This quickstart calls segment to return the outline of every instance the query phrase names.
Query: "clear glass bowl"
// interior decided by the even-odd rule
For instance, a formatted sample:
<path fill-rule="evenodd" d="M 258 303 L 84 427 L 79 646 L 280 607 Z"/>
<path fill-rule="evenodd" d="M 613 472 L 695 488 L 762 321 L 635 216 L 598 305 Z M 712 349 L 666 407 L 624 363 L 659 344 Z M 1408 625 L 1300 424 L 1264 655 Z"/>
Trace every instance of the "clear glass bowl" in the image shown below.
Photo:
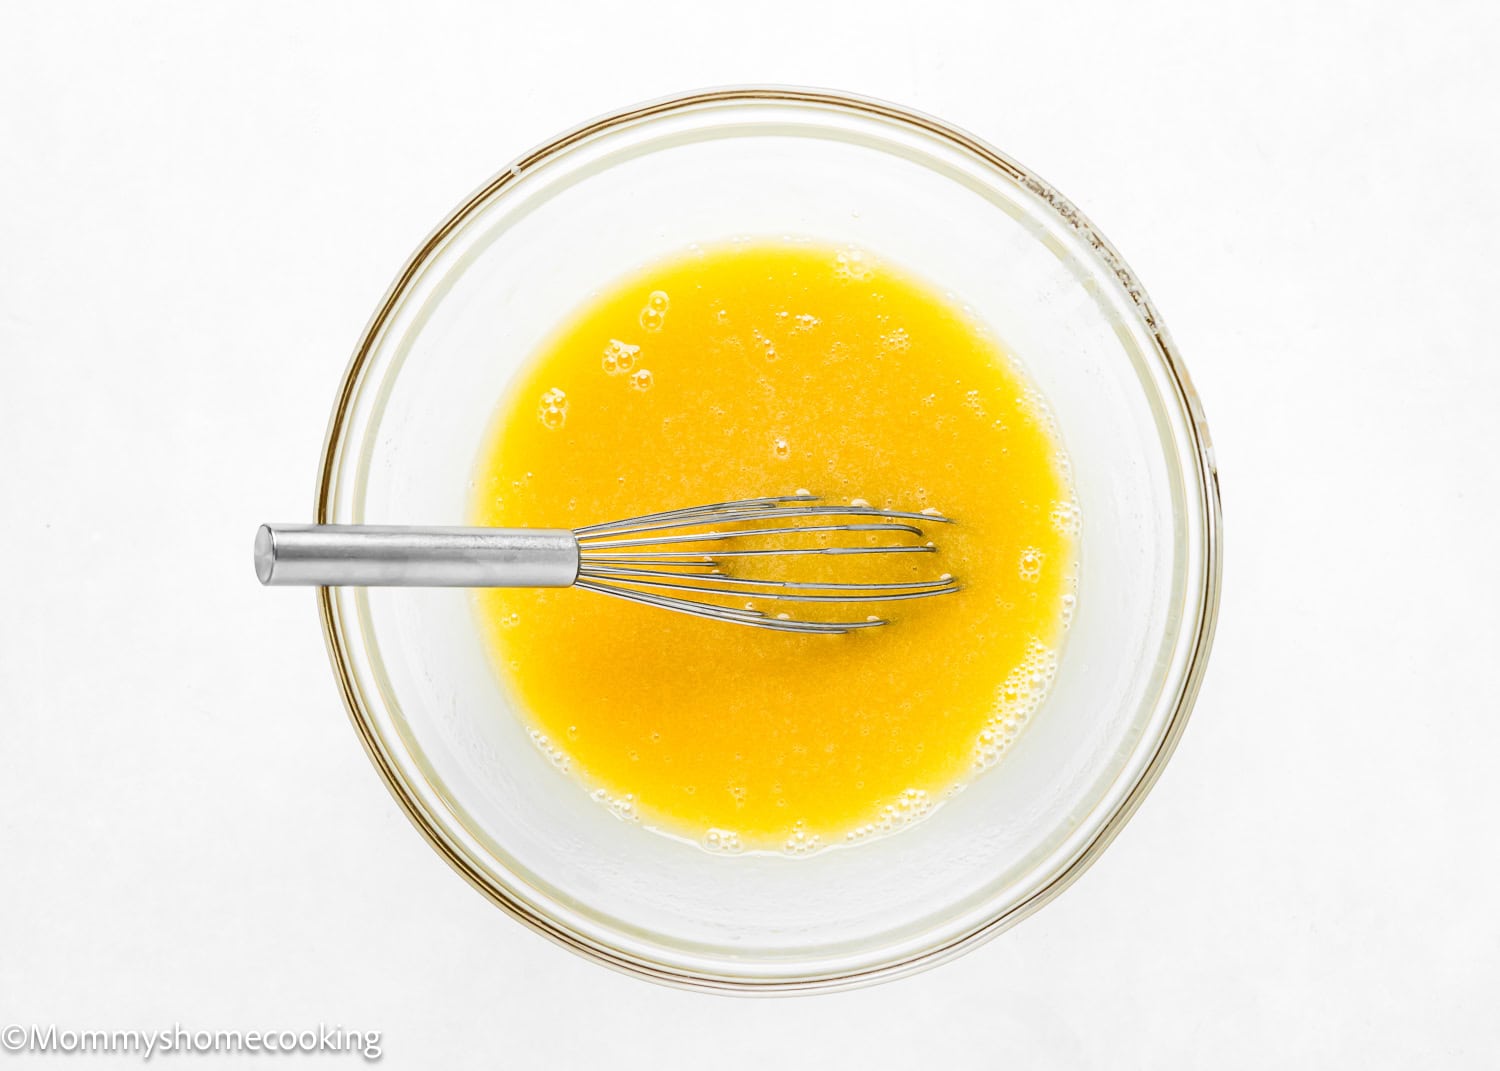
<path fill-rule="evenodd" d="M 315 509 L 319 523 L 464 523 L 478 448 L 510 376 L 573 306 L 615 277 L 688 245 L 744 235 L 794 235 L 859 246 L 926 276 L 973 308 L 1019 358 L 1050 402 L 1071 457 L 1083 524 L 1078 604 L 1053 693 L 1003 760 L 923 822 L 885 839 L 799 858 L 713 855 L 622 821 L 592 801 L 533 745 L 489 665 L 466 591 L 324 589 L 319 596 L 333 665 L 358 732 L 388 787 L 442 856 L 490 899 L 535 929 L 594 960 L 660 981 L 709 988 L 771 991 L 841 987 L 901 975 L 952 956 L 1033 912 L 1076 878 L 1120 829 L 1159 773 L 1182 730 L 1203 672 L 1218 604 L 1219 513 L 1212 455 L 1200 407 L 1160 320 L 1130 271 L 1096 229 L 1046 183 L 985 144 L 936 120 L 881 102 L 825 92 L 766 87 L 706 91 L 637 107 L 576 128 L 513 163 L 456 209 L 415 253 L 378 308 L 352 360 L 333 413 Z"/>

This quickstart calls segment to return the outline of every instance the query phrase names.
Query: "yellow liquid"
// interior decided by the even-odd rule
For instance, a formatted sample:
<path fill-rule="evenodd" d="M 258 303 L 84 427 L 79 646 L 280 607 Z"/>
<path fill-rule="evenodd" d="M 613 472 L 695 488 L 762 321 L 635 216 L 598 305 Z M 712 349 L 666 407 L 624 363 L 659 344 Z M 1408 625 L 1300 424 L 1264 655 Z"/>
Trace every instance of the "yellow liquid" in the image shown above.
<path fill-rule="evenodd" d="M 926 285 L 861 252 L 797 243 L 735 243 L 660 263 L 589 299 L 531 361 L 504 402 L 475 478 L 474 524 L 571 528 L 684 506 L 808 490 L 832 501 L 913 510 L 936 508 L 956 522 L 927 526 L 939 553 L 798 560 L 822 579 L 905 581 L 951 573 L 964 585 L 957 595 L 855 608 L 855 621 L 876 610 L 892 624 L 837 636 L 792 635 L 703 620 L 580 590 L 478 592 L 477 609 L 496 665 L 546 752 L 622 815 L 721 850 L 803 850 L 858 840 L 907 825 L 1002 754 L 1051 683 L 1072 600 L 1077 518 L 1056 433 L 1038 395 L 983 327 Z M 757 608 L 816 617 L 820 609 L 765 602 Z"/>

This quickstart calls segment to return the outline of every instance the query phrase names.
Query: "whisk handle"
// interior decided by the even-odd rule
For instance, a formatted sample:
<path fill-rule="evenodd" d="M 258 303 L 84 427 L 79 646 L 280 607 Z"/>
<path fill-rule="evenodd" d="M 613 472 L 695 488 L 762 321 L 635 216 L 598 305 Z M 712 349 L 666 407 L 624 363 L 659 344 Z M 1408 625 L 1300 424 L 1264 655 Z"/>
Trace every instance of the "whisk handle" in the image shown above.
<path fill-rule="evenodd" d="M 579 546 L 569 530 L 345 525 L 262 525 L 256 536 L 254 556 L 258 579 L 265 585 L 467 587 L 567 587 L 575 583 L 579 568 Z"/>

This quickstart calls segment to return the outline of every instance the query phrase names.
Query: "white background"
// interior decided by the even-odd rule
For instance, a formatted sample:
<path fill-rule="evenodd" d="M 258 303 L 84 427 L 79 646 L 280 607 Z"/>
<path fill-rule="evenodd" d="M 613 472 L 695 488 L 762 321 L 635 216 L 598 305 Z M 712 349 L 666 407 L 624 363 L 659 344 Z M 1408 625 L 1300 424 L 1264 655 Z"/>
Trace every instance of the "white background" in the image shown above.
<path fill-rule="evenodd" d="M 1497 16 L 1493 3 L 1022 4 L 654 3 L 420 4 L 400 12 L 362 4 L 5 4 L 0 18 L 0 1022 L 104 1028 L 299 1028 L 322 1022 L 384 1032 L 387 1067 L 1489 1067 L 1500 1057 L 1500 859 L 1496 398 Z M 1037 170 L 1094 219 L 1146 282 L 1194 373 L 1219 450 L 1227 537 L 1223 614 L 1205 688 L 1182 746 L 1147 804 L 1103 859 L 1054 905 L 958 963 L 873 991 L 791 1000 L 733 1000 L 660 989 L 576 959 L 512 923 L 446 868 L 397 810 L 351 733 L 327 667 L 311 595 L 257 588 L 248 551 L 258 521 L 307 517 L 326 415 L 349 352 L 382 290 L 431 225 L 513 155 L 594 114 L 671 91 L 749 80 L 814 84 L 886 97 L 958 122 Z"/>

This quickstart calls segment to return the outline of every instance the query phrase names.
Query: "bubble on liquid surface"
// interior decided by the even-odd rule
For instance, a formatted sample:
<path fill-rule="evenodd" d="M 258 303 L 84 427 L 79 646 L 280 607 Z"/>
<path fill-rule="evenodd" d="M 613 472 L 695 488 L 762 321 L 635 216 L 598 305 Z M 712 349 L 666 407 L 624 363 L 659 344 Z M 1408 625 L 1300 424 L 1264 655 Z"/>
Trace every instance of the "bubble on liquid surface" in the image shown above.
<path fill-rule="evenodd" d="M 1055 530 L 1062 535 L 1075 537 L 1081 533 L 1081 512 L 1077 504 L 1071 501 L 1061 501 L 1054 504 L 1050 517 L 1051 522 Z"/>
<path fill-rule="evenodd" d="M 853 282 L 869 281 L 874 275 L 874 265 L 873 258 L 863 250 L 853 247 L 848 247 L 838 252 L 835 259 L 835 276 L 841 280 Z"/>
<path fill-rule="evenodd" d="M 642 368 L 636 371 L 630 378 L 630 385 L 635 391 L 644 392 L 650 390 L 653 385 L 654 377 L 649 369 Z"/>
<path fill-rule="evenodd" d="M 898 327 L 882 336 L 880 341 L 883 348 L 892 352 L 905 352 L 910 349 L 910 337 L 906 329 Z"/>
<path fill-rule="evenodd" d="M 1057 424 L 1049 403 L 1035 388 L 1028 388 L 1022 396 L 1016 400 L 1019 410 L 1034 423 L 1053 435 L 1057 433 Z M 1059 457 L 1059 467 L 1066 471 L 1068 466 L 1065 460 Z"/>
<path fill-rule="evenodd" d="M 624 374 L 632 370 L 640 351 L 640 346 L 631 345 L 617 339 L 611 339 L 603 351 L 602 366 L 606 374 L 613 376 Z"/>
<path fill-rule="evenodd" d="M 669 295 L 665 291 L 659 290 L 654 290 L 649 294 L 646 307 L 664 313 L 669 309 L 670 303 Z"/>
<path fill-rule="evenodd" d="M 976 740 L 975 763 L 977 768 L 984 769 L 998 761 L 1045 699 L 1057 673 L 1058 651 L 1033 637 L 1022 661 L 1007 677 L 998 690 L 991 713 Z"/>
<path fill-rule="evenodd" d="M 766 336 L 757 329 L 752 331 L 753 336 L 758 344 L 761 348 L 764 356 L 767 361 L 775 361 L 779 358 L 779 354 L 774 343 Z"/>
<path fill-rule="evenodd" d="M 783 849 L 786 853 L 794 855 L 802 855 L 810 853 L 818 849 L 821 845 L 821 839 L 817 834 L 809 832 L 799 822 L 784 843 Z"/>
<path fill-rule="evenodd" d="M 846 834 L 846 840 L 857 842 L 904 828 L 928 816 L 935 809 L 936 803 L 929 792 L 921 789 L 909 788 L 879 808 L 873 820 L 858 827 Z"/>
<path fill-rule="evenodd" d="M 664 325 L 670 303 L 668 295 L 664 291 L 656 290 L 649 295 L 646 303 L 642 308 L 639 315 L 639 322 L 642 328 L 648 331 L 655 332 L 660 331 Z"/>
<path fill-rule="evenodd" d="M 819 326 L 821 322 L 818 317 L 811 314 L 802 314 L 795 317 L 793 330 L 796 332 L 804 332 L 812 330 Z"/>
<path fill-rule="evenodd" d="M 620 819 L 627 821 L 640 822 L 640 815 L 636 808 L 636 799 L 633 793 L 626 793 L 618 797 L 612 795 L 605 789 L 601 787 L 594 790 L 590 795 L 593 800 L 605 806 Z"/>
<path fill-rule="evenodd" d="M 1042 551 L 1034 547 L 1027 547 L 1022 551 L 1019 561 L 1019 574 L 1022 580 L 1029 582 L 1036 582 L 1040 577 L 1045 556 Z"/>
<path fill-rule="evenodd" d="M 569 768 L 570 760 L 566 753 L 560 748 L 552 744 L 549 738 L 538 730 L 532 729 L 529 734 L 533 742 L 555 767 L 566 772 Z"/>
<path fill-rule="evenodd" d="M 538 416 L 543 426 L 551 430 L 561 429 L 567 421 L 568 401 L 565 392 L 557 388 L 552 388 L 544 393 L 539 404 Z"/>
<path fill-rule="evenodd" d="M 783 437 L 777 436 L 772 441 L 772 455 L 778 460 L 788 460 L 791 456 L 791 448 L 789 442 Z"/>
<path fill-rule="evenodd" d="M 719 853 L 739 853 L 742 849 L 742 843 L 738 833 L 730 830 L 713 827 L 708 829 L 703 838 L 703 846 L 709 851 Z"/>

